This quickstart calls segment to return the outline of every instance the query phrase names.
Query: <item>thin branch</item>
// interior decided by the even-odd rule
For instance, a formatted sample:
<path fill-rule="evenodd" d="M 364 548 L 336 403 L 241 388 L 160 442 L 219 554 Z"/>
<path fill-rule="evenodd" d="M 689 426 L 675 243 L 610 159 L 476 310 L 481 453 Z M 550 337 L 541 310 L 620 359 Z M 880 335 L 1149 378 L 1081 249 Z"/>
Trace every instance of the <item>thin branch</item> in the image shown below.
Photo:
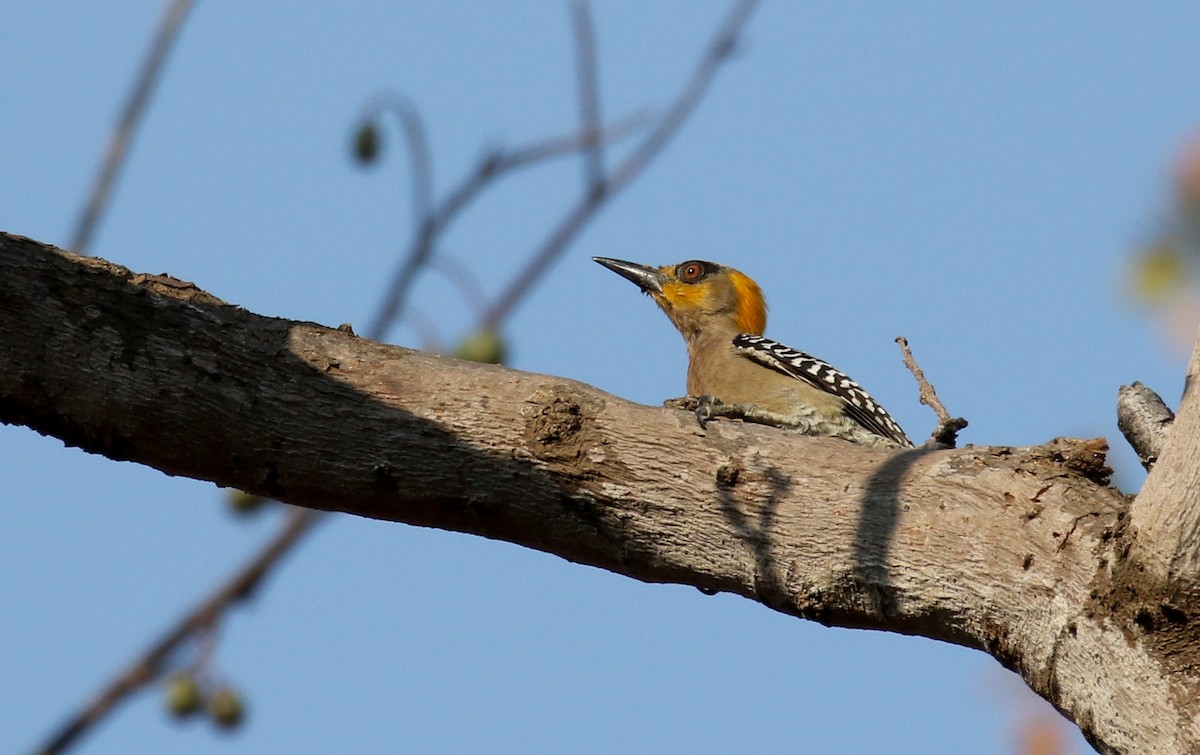
<path fill-rule="evenodd" d="M 952 418 L 939 399 L 934 388 L 915 361 L 906 338 L 897 336 L 896 341 L 902 350 L 905 365 L 910 371 L 918 383 L 920 403 L 929 406 L 934 412 L 938 420 L 938 425 L 930 438 L 929 443 L 954 447 L 957 439 L 957 433 L 967 426 L 968 422 L 962 418 Z"/>
<path fill-rule="evenodd" d="M 440 332 L 436 320 L 428 315 L 421 308 L 414 306 L 410 306 L 406 310 L 403 320 L 417 335 L 417 344 L 422 351 L 440 352 L 442 347 Z"/>
<path fill-rule="evenodd" d="M 375 120 L 379 114 L 387 112 L 395 115 L 404 134 L 410 162 L 412 211 L 414 227 L 419 228 L 431 212 L 433 204 L 433 184 L 431 160 L 426 129 L 418 109 L 404 97 L 389 93 L 379 96 L 368 110 L 367 121 Z"/>
<path fill-rule="evenodd" d="M 38 752 L 43 755 L 62 752 L 127 696 L 141 687 L 159 678 L 171 654 L 196 632 L 213 625 L 231 604 L 251 596 L 271 569 L 312 526 L 325 517 L 327 512 L 290 507 L 285 524 L 261 552 L 252 558 L 204 601 L 193 609 L 153 644 L 132 664 L 112 681 L 60 728 Z"/>
<path fill-rule="evenodd" d="M 692 75 L 687 86 L 663 117 L 659 125 L 647 138 L 613 173 L 610 182 L 613 191 L 623 187 L 647 166 L 675 134 L 703 98 L 720 67 L 728 60 L 736 48 L 741 31 L 758 5 L 757 0 L 740 0 L 729 15 Z"/>
<path fill-rule="evenodd" d="M 444 252 L 435 259 L 430 262 L 430 269 L 441 274 L 456 288 L 466 304 L 471 308 L 476 316 L 482 315 L 486 296 L 480 283 L 470 266 L 458 258 Z"/>
<path fill-rule="evenodd" d="M 403 313 L 408 294 L 420 271 L 429 261 L 437 239 L 447 226 L 481 193 L 506 174 L 550 160 L 576 153 L 592 142 L 604 144 L 626 137 L 643 126 L 645 118 L 639 114 L 612 124 L 597 134 L 584 133 L 548 139 L 514 149 L 494 151 L 484 156 L 469 175 L 428 215 L 421 220 L 376 316 L 366 332 L 373 340 L 382 340 L 391 326 Z"/>
<path fill-rule="evenodd" d="M 671 139 L 703 98 L 721 65 L 729 58 L 744 26 L 757 5 L 757 0 L 740 0 L 734 7 L 706 51 L 685 88 L 652 131 L 612 173 L 604 183 L 604 192 L 589 192 L 570 210 L 506 290 L 484 316 L 481 327 L 495 329 L 511 312 L 592 217 L 607 201 L 641 173 Z"/>
<path fill-rule="evenodd" d="M 159 78 L 168 54 L 176 41 L 183 22 L 192 5 L 192 0 L 172 0 L 161 19 L 150 48 L 140 70 L 133 89 L 110 139 L 105 156 L 72 236 L 70 247 L 77 254 L 86 254 L 96 227 L 108 205 L 113 186 L 124 163 L 134 132 L 144 113 L 150 97 Z"/>
<path fill-rule="evenodd" d="M 577 50 L 577 75 L 582 133 L 595 135 L 599 132 L 601 123 L 597 69 L 596 41 L 589 3 L 585 0 L 576 0 L 572 4 L 572 18 Z M 605 173 L 603 149 L 598 141 L 594 140 L 584 148 L 585 192 L 603 192 L 605 184 L 604 179 Z"/>
<path fill-rule="evenodd" d="M 587 132 L 549 139 L 503 153 L 490 155 L 487 159 L 498 159 L 506 171 L 531 163 L 567 155 L 580 151 L 594 141 L 597 146 L 605 146 L 628 137 L 647 126 L 652 120 L 646 113 L 635 113 L 612 123 L 593 134 Z"/>

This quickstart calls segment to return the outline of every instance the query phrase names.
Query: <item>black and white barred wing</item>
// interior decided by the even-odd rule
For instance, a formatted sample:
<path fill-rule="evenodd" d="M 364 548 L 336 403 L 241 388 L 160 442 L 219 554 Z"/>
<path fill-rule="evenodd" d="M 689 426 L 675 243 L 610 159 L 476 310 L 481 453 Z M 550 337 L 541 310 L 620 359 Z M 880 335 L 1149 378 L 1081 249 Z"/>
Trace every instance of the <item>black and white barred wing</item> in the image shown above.
<path fill-rule="evenodd" d="M 747 334 L 739 334 L 733 340 L 733 344 L 742 354 L 778 371 L 803 381 L 817 388 L 842 398 L 846 403 L 844 411 L 846 415 L 871 432 L 906 446 L 912 445 L 904 431 L 880 404 L 875 401 L 859 384 L 831 365 L 809 354 L 791 348 L 765 337 Z"/>

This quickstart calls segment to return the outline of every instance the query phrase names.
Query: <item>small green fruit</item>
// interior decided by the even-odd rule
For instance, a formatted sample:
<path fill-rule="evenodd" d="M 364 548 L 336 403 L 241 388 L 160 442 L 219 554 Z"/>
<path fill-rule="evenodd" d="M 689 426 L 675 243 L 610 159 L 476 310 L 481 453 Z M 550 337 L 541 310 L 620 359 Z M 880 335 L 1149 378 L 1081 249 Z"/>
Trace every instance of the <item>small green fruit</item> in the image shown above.
<path fill-rule="evenodd" d="M 359 164 L 369 165 L 375 162 L 378 156 L 380 145 L 379 131 L 373 123 L 365 122 L 358 129 L 354 138 L 354 155 Z"/>
<path fill-rule="evenodd" d="M 240 515 L 255 513 L 260 510 L 269 499 L 256 495 L 250 494 L 240 490 L 232 489 L 227 492 L 227 500 L 228 504 L 233 511 Z"/>
<path fill-rule="evenodd" d="M 203 696 L 199 686 L 193 676 L 187 673 L 180 673 L 172 676 L 167 680 L 165 687 L 165 703 L 168 710 L 172 715 L 180 719 L 189 717 L 202 708 Z"/>
<path fill-rule="evenodd" d="M 500 364 L 504 362 L 506 348 L 502 339 L 494 330 L 484 329 L 475 332 L 468 336 L 461 344 L 455 353 L 456 358 L 471 361 L 492 364 Z"/>
<path fill-rule="evenodd" d="M 230 687 L 226 686 L 216 689 L 209 698 L 207 705 L 207 712 L 212 721 L 219 727 L 226 729 L 233 729 L 240 725 L 244 714 L 242 702 L 238 694 Z"/>

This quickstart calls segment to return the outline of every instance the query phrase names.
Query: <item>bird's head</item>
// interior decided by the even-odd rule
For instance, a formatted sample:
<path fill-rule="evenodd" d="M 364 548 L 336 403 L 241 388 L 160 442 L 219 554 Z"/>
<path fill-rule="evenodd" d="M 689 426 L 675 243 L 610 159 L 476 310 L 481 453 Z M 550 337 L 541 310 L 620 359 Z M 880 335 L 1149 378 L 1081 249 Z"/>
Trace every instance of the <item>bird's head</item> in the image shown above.
<path fill-rule="evenodd" d="M 737 270 L 710 261 L 692 260 L 657 268 L 611 258 L 593 257 L 595 261 L 639 286 L 643 292 L 651 296 L 686 338 L 693 338 L 705 332 L 714 330 L 761 335 L 765 329 L 767 308 L 760 288 L 752 279 Z"/>

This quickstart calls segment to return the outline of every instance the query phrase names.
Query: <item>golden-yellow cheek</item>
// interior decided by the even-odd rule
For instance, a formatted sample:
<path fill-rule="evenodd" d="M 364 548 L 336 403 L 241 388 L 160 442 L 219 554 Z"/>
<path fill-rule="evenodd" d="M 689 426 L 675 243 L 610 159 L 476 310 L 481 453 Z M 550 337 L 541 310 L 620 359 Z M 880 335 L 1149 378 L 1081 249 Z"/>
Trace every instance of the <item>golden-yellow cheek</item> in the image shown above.
<path fill-rule="evenodd" d="M 678 308 L 690 311 L 698 311 L 707 308 L 709 290 L 708 286 L 681 283 L 676 281 L 666 281 L 662 287 L 662 294 L 655 297 L 664 308 Z"/>
<path fill-rule="evenodd" d="M 726 311 L 732 315 L 734 326 L 741 332 L 757 335 L 764 333 L 766 318 L 766 306 L 760 289 L 754 281 L 736 270 L 728 269 L 724 274 L 728 279 L 720 281 L 706 280 L 699 283 L 688 284 L 672 279 L 663 282 L 661 293 L 656 292 L 652 294 L 659 306 L 679 324 L 681 318 L 698 318 Z"/>

